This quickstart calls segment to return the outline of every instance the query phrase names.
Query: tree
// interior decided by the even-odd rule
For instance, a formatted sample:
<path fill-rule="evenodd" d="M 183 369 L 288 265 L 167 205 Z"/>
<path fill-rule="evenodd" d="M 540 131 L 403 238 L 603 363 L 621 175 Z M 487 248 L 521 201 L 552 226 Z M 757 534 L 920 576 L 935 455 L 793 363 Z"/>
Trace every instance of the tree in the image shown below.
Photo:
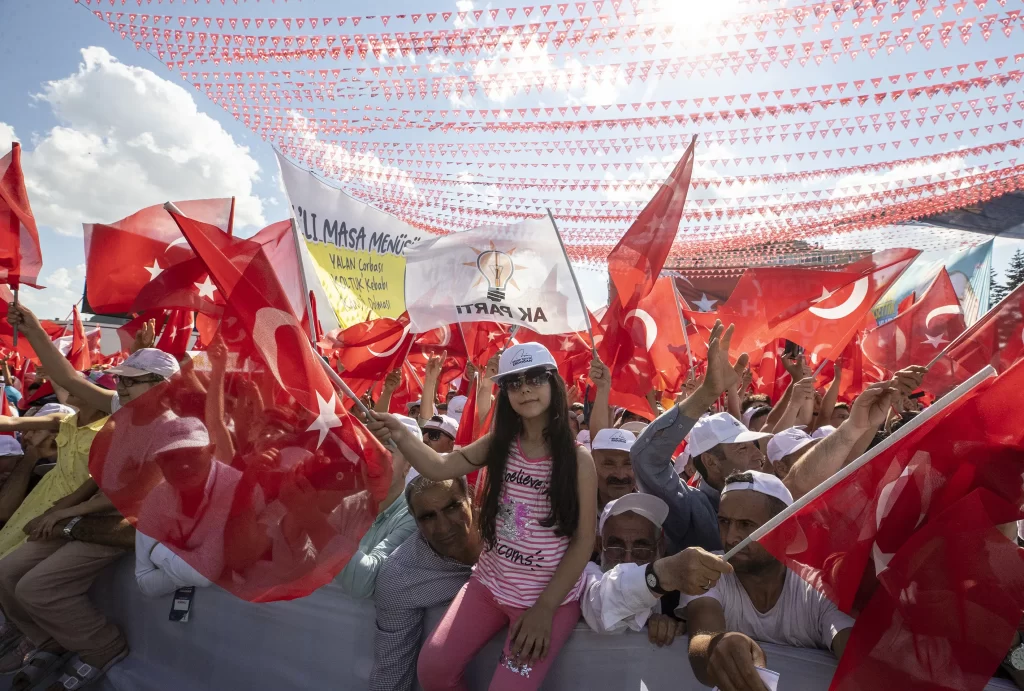
<path fill-rule="evenodd" d="M 993 306 L 1003 299 L 1009 292 L 1006 286 L 998 282 L 996 273 L 994 268 L 990 268 L 990 284 L 989 307 Z"/>
<path fill-rule="evenodd" d="M 1010 260 L 1010 264 L 1006 272 L 1006 287 L 1008 293 L 1024 283 L 1024 251 L 1017 249 Z"/>

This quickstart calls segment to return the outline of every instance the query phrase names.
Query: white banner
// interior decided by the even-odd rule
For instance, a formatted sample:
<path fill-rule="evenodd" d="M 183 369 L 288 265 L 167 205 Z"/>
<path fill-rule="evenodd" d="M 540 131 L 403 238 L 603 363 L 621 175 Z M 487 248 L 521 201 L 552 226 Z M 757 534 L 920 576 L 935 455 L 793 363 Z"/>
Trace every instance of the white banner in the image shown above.
<path fill-rule="evenodd" d="M 542 334 L 559 334 L 586 330 L 586 314 L 577 294 L 570 268 L 554 226 L 548 218 L 530 220 L 511 226 L 487 226 L 418 243 L 406 251 L 405 301 L 413 332 L 425 332 L 454 322 L 490 321 L 524 326 Z"/>
<path fill-rule="evenodd" d="M 437 237 L 418 230 L 399 219 L 352 198 L 343 191 L 328 185 L 278 154 L 280 170 L 301 238 L 304 242 L 320 285 L 342 327 L 380 317 L 398 318 L 406 310 L 404 298 L 404 256 L 408 247 L 422 239 Z"/>

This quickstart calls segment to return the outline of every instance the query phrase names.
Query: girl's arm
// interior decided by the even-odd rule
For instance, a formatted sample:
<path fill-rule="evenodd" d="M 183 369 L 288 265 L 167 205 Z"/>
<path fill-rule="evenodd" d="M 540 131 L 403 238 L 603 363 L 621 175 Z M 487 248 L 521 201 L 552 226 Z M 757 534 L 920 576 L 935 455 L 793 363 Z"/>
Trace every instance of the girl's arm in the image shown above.
<path fill-rule="evenodd" d="M 527 664 L 546 657 L 550 649 L 552 623 L 555 612 L 578 580 L 591 556 L 596 532 L 597 490 L 596 470 L 590 453 L 585 448 L 577 448 L 577 455 L 579 510 L 579 519 L 576 532 L 571 540 L 567 550 L 548 584 L 534 605 L 513 623 L 510 632 L 510 652 L 516 656 L 522 655 Z"/>
<path fill-rule="evenodd" d="M 438 481 L 457 478 L 479 469 L 486 461 L 486 452 L 490 442 L 491 435 L 487 434 L 468 445 L 451 453 L 441 455 L 423 443 L 422 438 L 412 434 L 394 415 L 375 413 L 374 418 L 366 424 L 367 429 L 376 436 L 381 443 L 387 445 L 388 441 L 394 441 L 408 462 L 421 474 L 430 479 Z"/>

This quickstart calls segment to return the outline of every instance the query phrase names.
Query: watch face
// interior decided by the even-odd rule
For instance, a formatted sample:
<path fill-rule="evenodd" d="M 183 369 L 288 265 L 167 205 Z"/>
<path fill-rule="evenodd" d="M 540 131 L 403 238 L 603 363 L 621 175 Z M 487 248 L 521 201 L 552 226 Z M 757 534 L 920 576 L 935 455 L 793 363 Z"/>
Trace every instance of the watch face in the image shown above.
<path fill-rule="evenodd" d="M 1024 643 L 1013 650 L 1010 655 L 1010 663 L 1013 668 L 1018 671 L 1024 671 Z"/>
<path fill-rule="evenodd" d="M 652 573 L 648 573 L 646 576 L 646 582 L 650 588 L 656 588 L 658 584 L 656 576 Z"/>

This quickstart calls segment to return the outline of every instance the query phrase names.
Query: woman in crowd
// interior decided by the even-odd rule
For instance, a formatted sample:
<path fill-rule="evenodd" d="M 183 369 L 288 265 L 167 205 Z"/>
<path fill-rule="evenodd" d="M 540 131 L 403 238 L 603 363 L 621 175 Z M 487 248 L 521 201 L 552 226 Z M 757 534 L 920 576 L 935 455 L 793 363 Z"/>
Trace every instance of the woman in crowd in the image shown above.
<path fill-rule="evenodd" d="M 456 478 L 486 466 L 488 480 L 481 508 L 480 527 L 486 546 L 475 571 L 425 644 L 419 659 L 419 680 L 425 691 L 465 688 L 464 671 L 477 652 L 507 624 L 510 629 L 490 689 L 539 689 L 558 652 L 580 618 L 581 575 L 592 551 L 596 512 L 596 474 L 590 452 L 575 443 L 568 420 L 567 391 L 549 351 L 539 344 L 529 343 L 513 347 L 501 355 L 495 381 L 499 386 L 492 432 L 460 450 L 442 456 L 425 445 L 393 416 L 381 415 L 368 426 L 383 442 L 394 440 L 413 468 L 433 480 Z"/>

